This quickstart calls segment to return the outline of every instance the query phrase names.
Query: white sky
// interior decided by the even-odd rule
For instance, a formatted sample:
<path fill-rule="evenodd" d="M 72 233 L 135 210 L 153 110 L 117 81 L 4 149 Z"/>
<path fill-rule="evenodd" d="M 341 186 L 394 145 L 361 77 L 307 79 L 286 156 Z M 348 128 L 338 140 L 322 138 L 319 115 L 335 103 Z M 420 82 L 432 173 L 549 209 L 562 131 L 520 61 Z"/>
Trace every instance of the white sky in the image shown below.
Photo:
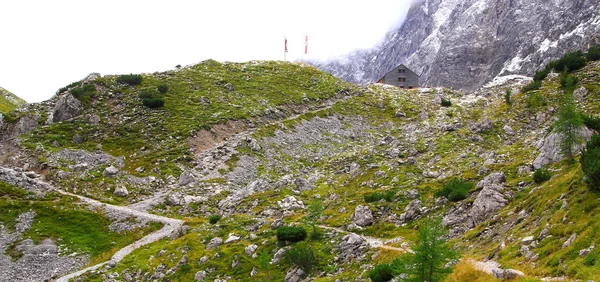
<path fill-rule="evenodd" d="M 114 74 L 152 72 L 173 69 L 175 65 L 190 65 L 210 58 L 220 61 L 283 60 L 284 34 L 288 39 L 288 60 L 300 60 L 303 54 L 303 35 L 308 34 L 308 53 L 305 58 L 326 59 L 360 48 L 368 48 L 378 43 L 389 29 L 400 23 L 410 6 L 411 0 L 306 0 L 300 1 L 264 0 L 188 1 L 178 0 L 164 1 L 112 0 L 93 1 L 85 0 L 20 0 L 16 1 L 2 0 L 0 4 L 0 85 L 31 103 L 49 99 L 58 88 L 83 78 L 89 73 Z"/>

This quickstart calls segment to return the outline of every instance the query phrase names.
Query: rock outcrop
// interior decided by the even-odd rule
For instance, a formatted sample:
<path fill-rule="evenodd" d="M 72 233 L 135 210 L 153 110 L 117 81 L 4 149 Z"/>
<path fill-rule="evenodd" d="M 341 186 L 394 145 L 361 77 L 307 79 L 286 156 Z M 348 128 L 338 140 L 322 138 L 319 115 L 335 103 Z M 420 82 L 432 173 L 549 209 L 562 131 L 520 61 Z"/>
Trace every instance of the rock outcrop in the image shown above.
<path fill-rule="evenodd" d="M 70 94 L 66 94 L 68 95 L 61 96 L 56 103 L 54 108 L 53 117 L 53 122 L 59 122 L 71 119 L 80 115 L 83 110 L 83 106 L 81 102 L 75 98 Z"/>
<path fill-rule="evenodd" d="M 563 160 L 565 157 L 561 151 L 561 140 L 562 138 L 560 134 L 556 132 L 553 132 L 538 142 L 537 147 L 540 153 L 533 163 L 533 167 L 536 169 L 540 169 L 549 164 Z M 593 133 L 592 131 L 585 127 L 583 127 L 578 131 L 578 135 L 581 136 L 584 142 L 577 144 L 573 147 L 573 152 L 578 152 L 582 150 L 585 146 L 586 142 L 590 140 Z"/>
<path fill-rule="evenodd" d="M 355 208 L 355 213 L 354 211 L 352 222 L 356 225 L 361 227 L 365 227 L 373 224 L 374 222 L 373 214 L 368 206 L 364 206 L 360 205 Z"/>

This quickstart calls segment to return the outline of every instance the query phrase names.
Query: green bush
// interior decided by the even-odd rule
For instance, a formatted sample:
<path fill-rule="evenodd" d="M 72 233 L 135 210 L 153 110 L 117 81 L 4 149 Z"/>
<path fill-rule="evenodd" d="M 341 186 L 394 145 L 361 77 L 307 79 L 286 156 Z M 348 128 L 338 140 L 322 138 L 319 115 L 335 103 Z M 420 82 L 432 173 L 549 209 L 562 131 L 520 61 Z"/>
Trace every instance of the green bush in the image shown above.
<path fill-rule="evenodd" d="M 385 282 L 389 281 L 394 277 L 392 268 L 390 264 L 379 264 L 375 266 L 375 268 L 370 271 L 369 270 L 368 277 L 374 282 Z"/>
<path fill-rule="evenodd" d="M 69 89 L 74 87 L 80 85 L 81 81 L 76 81 L 78 82 L 73 82 L 66 86 L 61 88 L 58 90 L 57 90 L 56 94 L 59 94 L 63 92 L 68 90 Z"/>
<path fill-rule="evenodd" d="M 579 69 L 583 68 L 586 64 L 586 60 L 582 51 L 577 51 L 575 52 L 571 52 L 567 53 L 560 59 L 551 63 L 551 67 L 552 66 L 556 72 L 572 72 Z"/>
<path fill-rule="evenodd" d="M 119 83 L 128 84 L 133 86 L 134 85 L 140 85 L 142 82 L 142 76 L 137 74 L 131 74 L 127 75 L 122 75 L 118 76 L 116 81 Z"/>
<path fill-rule="evenodd" d="M 594 250 L 588 254 L 584 259 L 583 264 L 586 266 L 593 266 L 597 265 L 600 260 L 598 260 L 599 255 L 600 256 L 596 250 Z"/>
<path fill-rule="evenodd" d="M 547 104 L 546 100 L 539 94 L 534 92 L 530 92 L 532 93 L 529 93 L 525 100 L 526 104 L 526 107 L 531 108 L 536 108 L 542 106 L 546 106 Z"/>
<path fill-rule="evenodd" d="M 572 91 L 575 90 L 576 87 L 579 81 L 579 80 L 576 76 L 572 75 L 562 75 L 560 78 L 560 83 L 562 88 L 568 91 Z"/>
<path fill-rule="evenodd" d="M 209 218 L 209 223 L 211 224 L 215 224 L 220 220 L 222 216 L 220 215 L 214 214 L 216 215 L 211 215 Z"/>
<path fill-rule="evenodd" d="M 534 182 L 539 184 L 544 182 L 550 180 L 552 176 L 550 172 L 548 170 L 544 169 L 539 169 L 535 171 L 533 175 Z"/>
<path fill-rule="evenodd" d="M 286 257 L 291 264 L 296 266 L 302 269 L 306 273 L 310 273 L 314 267 L 317 263 L 317 260 L 312 249 L 308 246 L 304 244 L 300 244 L 293 247 L 286 252 Z"/>
<path fill-rule="evenodd" d="M 442 97 L 441 104 L 444 107 L 450 107 L 452 105 L 451 100 L 443 98 Z"/>
<path fill-rule="evenodd" d="M 534 81 L 540 81 L 540 82 L 544 80 L 547 76 L 548 75 L 550 70 L 546 68 L 546 69 L 539 71 L 536 72 L 533 77 Z"/>
<path fill-rule="evenodd" d="M 521 92 L 528 92 L 540 89 L 542 85 L 542 82 L 540 81 L 534 81 L 526 85 L 522 88 Z"/>
<path fill-rule="evenodd" d="M 151 108 L 155 108 L 162 107 L 164 104 L 164 100 L 161 98 L 150 98 L 146 99 L 143 99 L 142 102 L 144 106 Z"/>
<path fill-rule="evenodd" d="M 97 92 L 95 86 L 92 84 L 86 84 L 80 87 L 70 88 L 72 89 L 68 92 L 70 93 L 84 105 L 89 106 L 91 98 L 94 97 Z"/>
<path fill-rule="evenodd" d="M 306 238 L 307 234 L 306 230 L 302 227 L 294 226 L 282 226 L 277 229 L 277 237 L 278 241 L 286 241 L 295 242 L 304 240 Z"/>
<path fill-rule="evenodd" d="M 162 84 L 157 87 L 158 92 L 163 93 L 161 94 L 165 94 L 168 90 L 168 85 L 164 84 Z"/>
<path fill-rule="evenodd" d="M 473 183 L 463 179 L 454 178 L 445 184 L 443 188 L 435 192 L 435 196 L 440 197 L 447 197 L 449 200 L 454 202 L 462 200 L 466 198 L 470 190 L 474 187 Z"/>
<path fill-rule="evenodd" d="M 600 46 L 594 46 L 590 48 L 586 54 L 586 59 L 589 61 L 595 61 L 600 60 Z"/>
<path fill-rule="evenodd" d="M 395 192 L 391 191 L 387 191 L 389 192 L 378 192 L 368 193 L 363 195 L 364 201 L 368 203 L 372 202 L 376 202 L 381 200 L 384 199 L 389 202 L 393 202 L 395 198 Z"/>
<path fill-rule="evenodd" d="M 600 191 L 600 136 L 596 132 L 587 144 L 585 149 L 581 153 L 580 161 L 582 168 L 583 172 L 586 174 L 588 187 L 592 190 L 596 191 Z"/>
<path fill-rule="evenodd" d="M 158 94 L 158 93 L 153 90 L 149 89 L 143 89 L 138 95 L 139 98 L 141 99 L 145 99 L 160 98 Z"/>
<path fill-rule="evenodd" d="M 592 117 L 584 114 L 581 114 L 583 120 L 585 125 L 589 128 L 598 131 L 600 131 L 600 118 L 596 117 Z"/>

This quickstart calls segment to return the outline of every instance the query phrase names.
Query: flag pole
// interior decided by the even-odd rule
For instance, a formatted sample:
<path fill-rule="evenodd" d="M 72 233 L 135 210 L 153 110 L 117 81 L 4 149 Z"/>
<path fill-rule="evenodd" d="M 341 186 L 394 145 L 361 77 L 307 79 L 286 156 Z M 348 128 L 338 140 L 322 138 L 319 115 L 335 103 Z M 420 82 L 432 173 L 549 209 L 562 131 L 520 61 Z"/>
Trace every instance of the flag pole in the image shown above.
<path fill-rule="evenodd" d="M 284 36 L 284 61 L 287 61 L 286 56 L 288 51 L 287 48 L 287 39 L 285 35 Z"/>

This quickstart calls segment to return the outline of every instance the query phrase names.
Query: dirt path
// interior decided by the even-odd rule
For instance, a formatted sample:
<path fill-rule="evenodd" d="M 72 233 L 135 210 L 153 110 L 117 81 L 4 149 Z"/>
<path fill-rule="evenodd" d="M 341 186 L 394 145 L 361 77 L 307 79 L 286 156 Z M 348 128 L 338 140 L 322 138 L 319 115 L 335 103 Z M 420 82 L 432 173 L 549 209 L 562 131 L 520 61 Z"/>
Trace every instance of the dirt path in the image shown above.
<path fill-rule="evenodd" d="M 121 249 L 115 253 L 109 261 L 103 262 L 78 271 L 61 277 L 56 280 L 58 282 L 65 282 L 77 277 L 89 271 L 95 270 L 109 263 L 116 263 L 122 260 L 126 256 L 138 248 L 145 245 L 169 236 L 178 229 L 185 223 L 181 220 L 156 215 L 123 206 L 118 206 L 104 203 L 82 196 L 71 193 L 58 189 L 55 190 L 64 195 L 76 197 L 86 204 L 106 210 L 145 219 L 151 221 L 164 223 L 163 228 L 146 236 L 135 242 Z"/>
<path fill-rule="evenodd" d="M 384 244 L 384 240 L 380 238 L 378 238 L 367 236 L 356 234 L 366 239 L 370 247 L 401 252 L 412 252 L 410 249 L 406 248 L 400 248 L 387 245 Z M 319 228 L 323 228 L 323 229 L 336 231 L 336 232 L 345 234 L 354 233 L 335 227 L 328 226 L 322 225 L 318 225 Z"/>

